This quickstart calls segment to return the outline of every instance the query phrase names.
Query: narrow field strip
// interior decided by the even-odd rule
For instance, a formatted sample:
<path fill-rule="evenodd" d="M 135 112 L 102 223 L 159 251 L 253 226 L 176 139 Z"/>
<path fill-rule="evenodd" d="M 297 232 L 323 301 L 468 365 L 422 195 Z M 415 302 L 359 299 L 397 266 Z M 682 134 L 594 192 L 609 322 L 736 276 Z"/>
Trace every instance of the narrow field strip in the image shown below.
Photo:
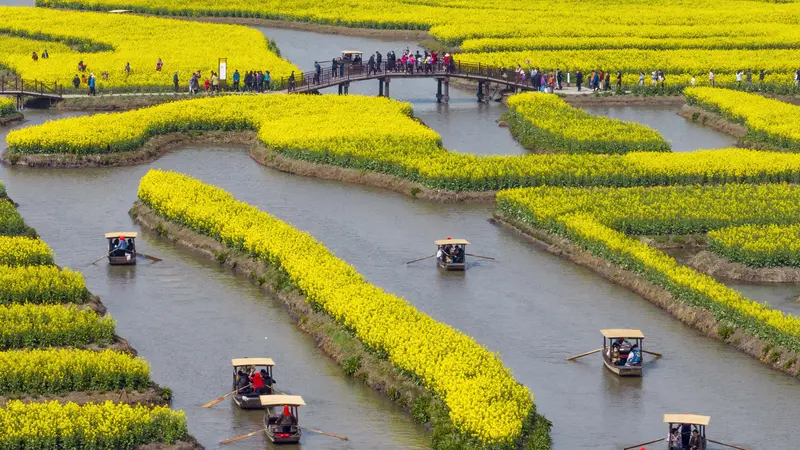
<path fill-rule="evenodd" d="M 655 130 L 644 125 L 590 114 L 581 109 L 572 107 L 557 96 L 540 93 L 525 93 L 510 97 L 508 101 L 509 110 L 507 116 L 511 133 L 525 148 L 561 153 L 625 154 L 634 151 L 655 151 L 666 152 L 670 151 L 670 144 Z"/>
<path fill-rule="evenodd" d="M 91 344 L 104 345 L 111 344 L 114 338 L 115 322 L 108 316 L 101 316 L 89 309 L 80 309 L 73 305 L 37 305 L 28 303 L 0 306 L 0 350 L 27 348 L 60 347 L 69 346 L 79 347 Z"/>

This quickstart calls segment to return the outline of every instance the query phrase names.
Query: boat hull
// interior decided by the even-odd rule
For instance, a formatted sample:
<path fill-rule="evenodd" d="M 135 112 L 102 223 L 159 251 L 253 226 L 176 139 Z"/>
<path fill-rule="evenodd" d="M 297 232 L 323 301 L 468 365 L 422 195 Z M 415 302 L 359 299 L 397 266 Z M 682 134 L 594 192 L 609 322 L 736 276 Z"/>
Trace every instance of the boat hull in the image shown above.
<path fill-rule="evenodd" d="M 624 366 L 617 366 L 608 362 L 608 361 L 604 359 L 604 364 L 607 369 L 612 372 L 622 377 L 641 377 L 643 372 L 642 366 L 632 366 L 628 367 Z"/>
<path fill-rule="evenodd" d="M 123 256 L 109 256 L 108 259 L 110 265 L 136 265 L 136 258 L 137 257 L 133 256 L 129 259 Z"/>
<path fill-rule="evenodd" d="M 234 401 L 240 409 L 246 409 L 250 410 L 261 409 L 265 409 L 261 404 L 260 398 L 258 394 L 252 393 L 254 394 L 247 394 L 243 395 L 235 394 L 233 396 Z"/>
<path fill-rule="evenodd" d="M 272 443 L 279 444 L 291 444 L 298 443 L 302 436 L 302 429 L 298 426 L 294 426 L 296 432 L 292 433 L 284 433 L 276 432 L 278 426 L 274 424 L 269 424 L 269 420 L 266 416 L 263 421 L 264 423 L 264 430 L 267 437 Z"/>
<path fill-rule="evenodd" d="M 464 271 L 465 269 L 466 264 L 464 263 L 445 263 L 441 261 L 438 262 L 439 267 L 449 271 Z"/>

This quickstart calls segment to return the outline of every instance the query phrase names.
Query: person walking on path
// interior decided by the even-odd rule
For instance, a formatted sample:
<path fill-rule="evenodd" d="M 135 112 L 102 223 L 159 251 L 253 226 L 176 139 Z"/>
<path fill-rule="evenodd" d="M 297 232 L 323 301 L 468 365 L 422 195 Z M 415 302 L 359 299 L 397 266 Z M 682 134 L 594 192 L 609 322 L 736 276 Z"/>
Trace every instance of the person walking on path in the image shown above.
<path fill-rule="evenodd" d="M 288 86 L 288 91 L 294 91 L 295 89 L 295 75 L 294 71 L 292 71 L 288 80 L 289 85 Z"/>
<path fill-rule="evenodd" d="M 748 69 L 745 76 L 746 84 L 746 89 L 749 91 L 752 85 L 752 74 L 751 69 Z"/>
<path fill-rule="evenodd" d="M 96 96 L 96 81 L 95 74 L 91 73 L 88 80 L 89 91 L 88 95 L 92 96 Z"/>
<path fill-rule="evenodd" d="M 376 51 L 376 71 L 379 72 L 381 71 L 382 58 L 382 54 L 378 51 Z"/>
<path fill-rule="evenodd" d="M 232 75 L 233 84 L 233 88 L 237 93 L 239 90 L 239 86 L 241 78 L 241 74 L 239 72 L 237 68 Z"/>
<path fill-rule="evenodd" d="M 709 72 L 709 81 L 711 86 L 714 87 L 715 85 L 715 75 L 712 69 Z"/>
<path fill-rule="evenodd" d="M 264 81 L 263 79 L 264 85 L 264 90 L 268 92 L 271 88 L 271 77 L 270 73 L 267 69 L 264 74 Z"/>
<path fill-rule="evenodd" d="M 575 80 L 576 80 L 577 91 L 580 92 L 581 90 L 581 86 L 583 82 L 583 73 L 579 70 L 578 69 L 575 76 L 576 76 Z"/>
<path fill-rule="evenodd" d="M 313 83 L 316 84 L 320 84 L 321 80 L 321 66 L 318 61 L 315 61 L 314 66 L 315 71 L 314 76 Z"/>
<path fill-rule="evenodd" d="M 556 71 L 556 76 L 557 88 L 558 90 L 562 90 L 563 75 L 559 68 L 557 68 Z"/>
<path fill-rule="evenodd" d="M 179 89 L 179 82 L 178 71 L 176 71 L 173 76 L 173 79 L 174 91 L 177 93 Z"/>
<path fill-rule="evenodd" d="M 214 72 L 212 71 L 211 81 L 212 91 L 213 92 L 215 93 L 219 91 L 219 79 L 218 75 Z"/>
<path fill-rule="evenodd" d="M 72 83 L 75 89 L 77 89 L 80 87 L 81 81 L 78 75 L 76 74 L 72 81 Z"/>

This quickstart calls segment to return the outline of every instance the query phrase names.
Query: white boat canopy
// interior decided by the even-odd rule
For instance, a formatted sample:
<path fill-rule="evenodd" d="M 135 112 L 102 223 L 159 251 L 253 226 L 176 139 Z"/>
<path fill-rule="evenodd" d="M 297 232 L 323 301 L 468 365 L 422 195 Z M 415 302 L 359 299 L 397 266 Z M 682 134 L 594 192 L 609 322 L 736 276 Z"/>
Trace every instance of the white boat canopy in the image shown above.
<path fill-rule="evenodd" d="M 275 365 L 274 361 L 270 358 L 256 357 L 246 357 L 244 358 L 236 358 L 232 359 L 232 366 L 236 367 L 247 366 L 273 366 Z"/>
<path fill-rule="evenodd" d="M 471 244 L 466 240 L 464 239 L 444 239 L 442 240 L 437 240 L 433 242 L 437 245 L 449 245 L 447 244 L 454 245 L 467 245 Z"/>
<path fill-rule="evenodd" d="M 135 238 L 139 235 L 138 234 L 137 232 L 109 232 L 104 234 L 106 239 L 111 239 L 120 237 L 129 238 Z"/>
<path fill-rule="evenodd" d="M 262 405 L 266 407 L 275 406 L 305 406 L 306 404 L 301 396 L 295 395 L 263 395 L 259 397 Z"/>
<path fill-rule="evenodd" d="M 600 330 L 604 337 L 609 339 L 622 338 L 640 339 L 644 339 L 644 336 L 641 330 L 627 329 L 604 329 Z"/>
<path fill-rule="evenodd" d="M 664 423 L 678 423 L 685 424 L 700 425 L 707 426 L 710 421 L 710 416 L 697 415 L 693 414 L 664 414 Z"/>

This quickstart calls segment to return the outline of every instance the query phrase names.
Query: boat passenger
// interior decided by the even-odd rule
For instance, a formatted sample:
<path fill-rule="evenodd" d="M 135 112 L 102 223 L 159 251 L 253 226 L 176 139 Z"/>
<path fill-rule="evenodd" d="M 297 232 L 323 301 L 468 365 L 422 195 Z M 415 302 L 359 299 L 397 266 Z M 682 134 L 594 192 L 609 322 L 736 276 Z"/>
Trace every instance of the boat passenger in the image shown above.
<path fill-rule="evenodd" d="M 674 427 L 671 431 L 667 438 L 669 446 L 669 450 L 681 450 L 680 439 L 680 434 L 678 428 Z"/>
<path fill-rule="evenodd" d="M 268 373 L 266 369 L 261 369 L 260 374 L 261 372 L 261 376 L 264 381 L 265 389 L 264 389 L 266 394 L 271 394 L 272 392 L 272 385 L 276 382 Z"/>
<path fill-rule="evenodd" d="M 248 378 L 245 373 L 240 369 L 237 374 L 237 392 L 241 394 L 247 393 L 249 389 L 248 386 Z"/>
<path fill-rule="evenodd" d="M 441 260 L 439 261 L 444 261 L 444 254 L 443 250 L 441 246 L 439 246 L 437 251 L 436 254 L 437 259 Z"/>
<path fill-rule="evenodd" d="M 681 443 L 682 449 L 687 450 L 690 448 L 691 430 L 691 424 L 681 424 L 680 430 L 681 436 Z"/>
<path fill-rule="evenodd" d="M 626 360 L 625 365 L 626 366 L 640 365 L 642 361 L 641 351 L 636 343 L 631 348 L 630 352 Z"/>
<path fill-rule="evenodd" d="M 689 444 L 690 450 L 703 450 L 703 443 L 701 438 L 697 429 L 693 429 Z"/>
<path fill-rule="evenodd" d="M 618 365 L 624 365 L 629 353 L 631 348 L 631 344 L 626 339 L 622 338 L 617 338 L 615 342 L 612 344 L 612 348 L 615 347 L 617 348 L 619 354 L 619 358 Z"/>
<path fill-rule="evenodd" d="M 463 262 L 463 252 L 460 246 L 456 245 L 454 248 L 453 252 L 453 256 L 454 262 L 459 263 Z"/>
<path fill-rule="evenodd" d="M 282 415 L 278 424 L 282 433 L 290 433 L 293 425 L 296 425 L 296 417 L 292 416 L 290 411 L 289 406 L 284 406 Z"/>
<path fill-rule="evenodd" d="M 264 382 L 261 373 L 257 372 L 253 368 L 253 372 L 249 378 L 249 380 L 253 385 L 254 392 L 260 395 L 266 394 L 264 387 Z"/>
<path fill-rule="evenodd" d="M 123 250 L 123 251 L 128 249 L 128 243 L 126 239 L 122 236 L 120 236 L 119 239 L 119 243 L 117 249 L 118 250 Z"/>

